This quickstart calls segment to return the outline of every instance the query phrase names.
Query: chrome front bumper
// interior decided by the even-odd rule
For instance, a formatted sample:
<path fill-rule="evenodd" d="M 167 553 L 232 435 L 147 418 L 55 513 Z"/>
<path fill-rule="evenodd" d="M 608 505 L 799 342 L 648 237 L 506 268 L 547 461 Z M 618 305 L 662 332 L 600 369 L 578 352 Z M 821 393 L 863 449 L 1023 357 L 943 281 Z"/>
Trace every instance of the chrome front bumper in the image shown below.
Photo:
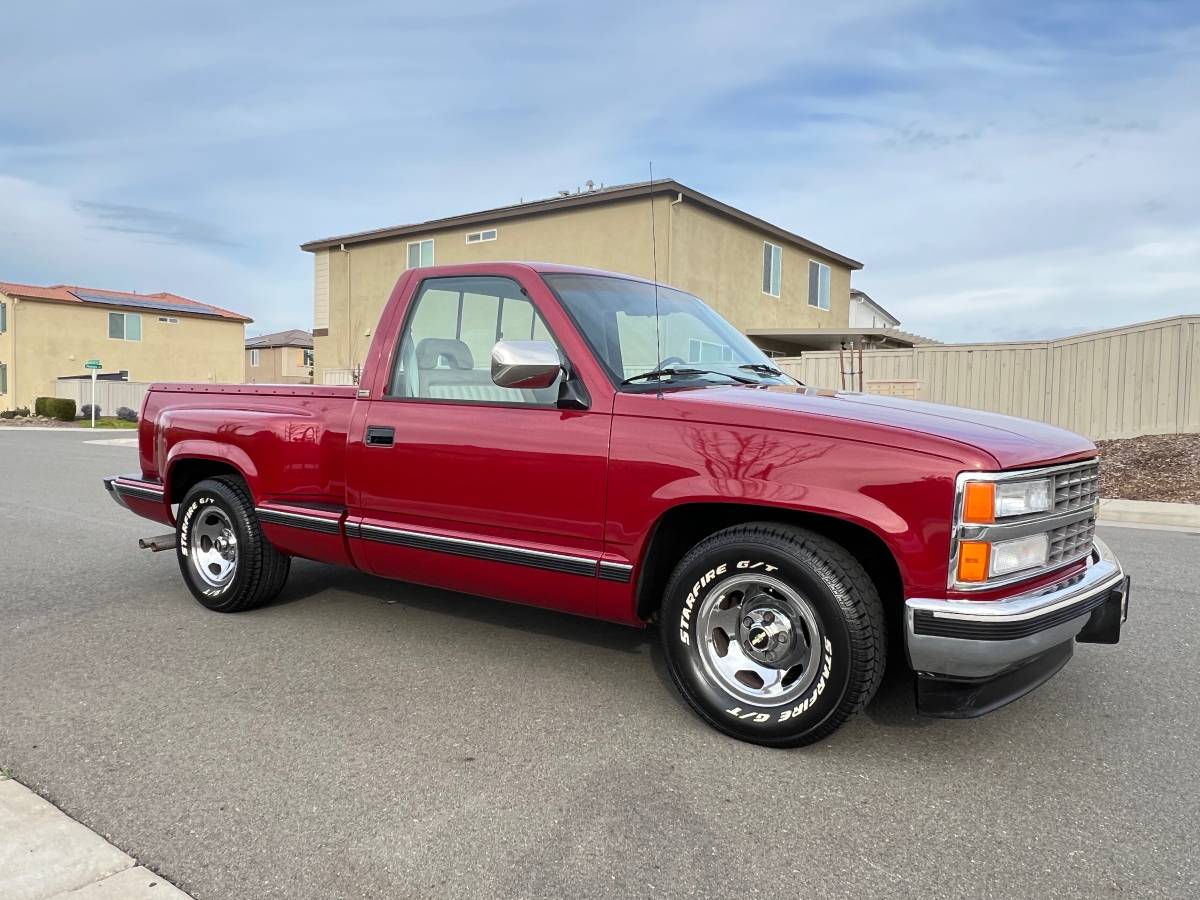
<path fill-rule="evenodd" d="M 1113 592 L 1127 584 L 1121 565 L 1106 544 L 1097 537 L 1089 566 L 1082 572 L 1048 586 L 1003 600 L 979 601 L 910 598 L 906 601 L 905 628 L 909 664 L 919 674 L 964 679 L 985 679 L 1004 672 L 1074 639 L 1088 623 L 1094 612 L 1107 604 Z M 1125 594 L 1121 594 L 1120 620 L 1125 619 Z"/>

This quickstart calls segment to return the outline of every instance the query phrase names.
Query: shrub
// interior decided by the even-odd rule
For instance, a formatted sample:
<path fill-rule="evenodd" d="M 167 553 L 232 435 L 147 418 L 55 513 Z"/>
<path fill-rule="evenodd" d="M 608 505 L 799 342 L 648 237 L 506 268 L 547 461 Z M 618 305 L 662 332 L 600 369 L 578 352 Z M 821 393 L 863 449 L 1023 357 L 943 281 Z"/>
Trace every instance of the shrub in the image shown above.
<path fill-rule="evenodd" d="M 74 421 L 76 417 L 76 403 L 73 399 L 53 398 L 42 397 L 35 400 L 35 407 L 39 410 L 38 414 L 64 421 Z"/>
<path fill-rule="evenodd" d="M 5 411 L 0 411 L 0 419 L 11 419 L 15 418 L 18 414 L 16 410 L 7 410 Z"/>
<path fill-rule="evenodd" d="M 133 422 L 138 422 L 138 417 L 136 411 L 128 407 L 122 406 L 117 409 L 116 414 L 117 418 L 124 421 Z"/>
<path fill-rule="evenodd" d="M 13 410 L 14 414 L 19 417 L 28 417 L 30 414 L 30 409 L 27 407 L 19 407 Z"/>
<path fill-rule="evenodd" d="M 82 417 L 90 420 L 93 410 L 93 404 L 86 404 L 80 409 L 80 414 Z M 102 411 L 99 405 L 94 405 L 94 411 L 95 415 L 98 419 L 101 415 Z"/>

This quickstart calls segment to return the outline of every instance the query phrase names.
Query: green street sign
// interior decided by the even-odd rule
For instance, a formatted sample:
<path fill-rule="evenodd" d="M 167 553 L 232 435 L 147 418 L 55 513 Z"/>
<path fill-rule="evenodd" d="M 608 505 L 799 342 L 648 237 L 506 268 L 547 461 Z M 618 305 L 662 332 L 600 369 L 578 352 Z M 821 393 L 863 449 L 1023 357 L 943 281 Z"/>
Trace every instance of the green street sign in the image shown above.
<path fill-rule="evenodd" d="M 90 369 L 101 369 L 102 367 L 101 361 L 96 359 L 90 359 L 85 364 L 85 368 Z"/>

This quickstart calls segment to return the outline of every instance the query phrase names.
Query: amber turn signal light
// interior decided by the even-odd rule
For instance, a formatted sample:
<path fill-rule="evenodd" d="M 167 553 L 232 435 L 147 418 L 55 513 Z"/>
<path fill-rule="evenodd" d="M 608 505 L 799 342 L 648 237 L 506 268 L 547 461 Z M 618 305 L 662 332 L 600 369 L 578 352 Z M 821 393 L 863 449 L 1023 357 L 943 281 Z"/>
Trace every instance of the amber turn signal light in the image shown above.
<path fill-rule="evenodd" d="M 980 583 L 987 580 L 989 573 L 990 551 L 990 544 L 986 542 L 974 541 L 962 541 L 959 545 L 957 580 L 964 583 Z"/>
<path fill-rule="evenodd" d="M 965 485 L 962 516 L 963 523 L 988 524 L 995 521 L 995 484 L 991 482 L 969 482 Z"/>

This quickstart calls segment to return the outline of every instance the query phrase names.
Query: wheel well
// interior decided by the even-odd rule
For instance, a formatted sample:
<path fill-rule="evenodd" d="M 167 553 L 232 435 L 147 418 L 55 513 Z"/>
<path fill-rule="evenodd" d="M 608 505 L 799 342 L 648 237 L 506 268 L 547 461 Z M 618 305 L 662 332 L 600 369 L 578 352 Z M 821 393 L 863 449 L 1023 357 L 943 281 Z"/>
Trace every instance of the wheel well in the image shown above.
<path fill-rule="evenodd" d="M 228 463 L 202 458 L 187 458 L 175 462 L 169 470 L 168 481 L 170 493 L 169 502 L 173 504 L 182 502 L 183 498 L 192 487 L 201 481 L 209 478 L 232 475 L 241 479 L 242 475 L 235 467 Z"/>
<path fill-rule="evenodd" d="M 644 620 L 649 620 L 656 612 L 670 575 L 680 560 L 693 546 L 706 537 L 728 527 L 753 521 L 769 521 L 795 525 L 823 535 L 846 549 L 861 563 L 878 589 L 891 631 L 900 626 L 903 589 L 901 576 L 895 558 L 883 540 L 866 528 L 831 516 L 743 504 L 713 503 L 709 504 L 688 504 L 670 509 L 657 523 L 647 551 L 638 586 L 637 613 Z"/>

